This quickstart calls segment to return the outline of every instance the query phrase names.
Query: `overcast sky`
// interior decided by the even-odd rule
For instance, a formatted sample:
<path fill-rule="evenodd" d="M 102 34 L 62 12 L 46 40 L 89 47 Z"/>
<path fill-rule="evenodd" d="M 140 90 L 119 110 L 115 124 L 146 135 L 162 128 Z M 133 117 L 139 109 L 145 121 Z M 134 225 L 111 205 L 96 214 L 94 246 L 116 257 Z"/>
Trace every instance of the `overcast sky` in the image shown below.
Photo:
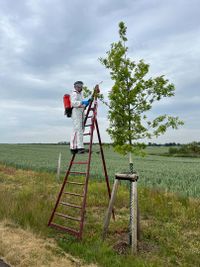
<path fill-rule="evenodd" d="M 111 43 L 118 40 L 118 23 L 123 20 L 127 27 L 129 55 L 136 62 L 141 59 L 150 64 L 150 72 L 151 76 L 164 74 L 176 87 L 175 97 L 161 102 L 152 110 L 152 116 L 165 113 L 179 117 L 186 123 L 178 130 L 170 131 L 160 138 L 151 140 L 159 143 L 168 142 L 179 142 L 186 143 L 195 140 L 200 142 L 200 18 L 200 0 L 110 0 L 91 1 L 87 0 L 0 0 L 0 138 L 0 143 L 52 142 L 69 141 L 72 126 L 71 119 L 67 119 L 63 114 L 63 95 L 72 89 L 74 81 L 81 80 L 90 88 L 102 80 L 101 91 L 107 95 L 113 84 L 109 77 L 109 72 L 99 63 L 98 58 L 103 57 L 110 47 Z M 110 140 L 106 130 L 109 126 L 107 118 L 107 108 L 100 104 L 98 117 L 101 134 L 104 143 Z"/>

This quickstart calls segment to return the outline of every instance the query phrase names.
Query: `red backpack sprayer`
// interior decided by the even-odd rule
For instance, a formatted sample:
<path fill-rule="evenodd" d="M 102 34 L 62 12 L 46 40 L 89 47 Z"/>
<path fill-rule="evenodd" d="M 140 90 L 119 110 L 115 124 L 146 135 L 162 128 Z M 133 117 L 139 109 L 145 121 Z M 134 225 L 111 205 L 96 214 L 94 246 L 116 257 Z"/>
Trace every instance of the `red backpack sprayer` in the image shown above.
<path fill-rule="evenodd" d="M 72 113 L 72 108 L 71 103 L 70 96 L 69 94 L 65 94 L 63 97 L 64 108 L 65 112 L 64 115 L 68 116 L 66 117 L 71 117 Z"/>

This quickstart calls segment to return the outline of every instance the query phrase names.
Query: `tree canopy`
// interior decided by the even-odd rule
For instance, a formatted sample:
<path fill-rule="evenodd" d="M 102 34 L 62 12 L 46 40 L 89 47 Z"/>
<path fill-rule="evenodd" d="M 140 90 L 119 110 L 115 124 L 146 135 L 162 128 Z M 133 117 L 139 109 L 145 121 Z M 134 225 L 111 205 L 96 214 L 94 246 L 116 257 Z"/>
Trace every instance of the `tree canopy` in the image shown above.
<path fill-rule="evenodd" d="M 146 78 L 149 71 L 149 64 L 146 64 L 143 59 L 137 63 L 127 56 L 128 48 L 126 44 L 127 40 L 126 34 L 127 28 L 123 22 L 119 22 L 119 41 L 111 44 L 110 50 L 106 53 L 106 57 L 98 59 L 108 70 L 109 68 L 111 79 L 115 82 L 109 93 L 109 109 L 108 116 L 110 125 L 107 130 L 113 141 L 115 149 L 119 152 L 125 154 L 129 152 L 140 154 L 145 145 L 143 142 L 144 138 L 150 139 L 153 137 L 157 137 L 165 133 L 169 127 L 176 129 L 184 123 L 177 117 L 175 117 L 165 114 L 160 115 L 153 119 L 149 119 L 149 112 L 152 108 L 155 102 L 160 100 L 166 97 L 170 97 L 174 96 L 175 90 L 175 86 L 171 83 L 162 74 L 161 76 Z"/>

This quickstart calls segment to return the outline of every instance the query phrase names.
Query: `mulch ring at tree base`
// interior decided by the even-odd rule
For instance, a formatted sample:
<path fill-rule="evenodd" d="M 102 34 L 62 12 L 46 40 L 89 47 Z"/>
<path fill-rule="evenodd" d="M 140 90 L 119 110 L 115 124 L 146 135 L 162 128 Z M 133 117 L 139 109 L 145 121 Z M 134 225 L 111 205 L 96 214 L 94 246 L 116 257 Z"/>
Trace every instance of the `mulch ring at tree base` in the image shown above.
<path fill-rule="evenodd" d="M 9 265 L 5 263 L 1 258 L 0 260 L 0 267 L 11 267 Z"/>
<path fill-rule="evenodd" d="M 119 241 L 118 243 L 114 244 L 113 249 L 120 255 L 124 255 L 128 253 L 130 247 L 128 243 L 125 241 Z"/>
<path fill-rule="evenodd" d="M 118 230 L 116 231 L 115 232 L 115 237 L 119 241 L 114 240 L 116 241 L 113 240 L 113 249 L 116 253 L 120 255 L 124 255 L 129 254 L 131 249 L 131 245 L 129 243 L 129 235 L 126 230 Z M 137 249 L 138 253 L 150 253 L 154 251 L 158 251 L 160 249 L 156 245 L 141 239 L 137 241 Z"/>
<path fill-rule="evenodd" d="M 113 247 L 114 251 L 115 251 L 120 255 L 125 255 L 130 253 L 131 247 L 128 242 L 123 240 L 124 241 L 120 241 L 114 244 Z M 153 251 L 157 251 L 159 249 L 154 245 L 146 242 L 140 241 L 138 241 L 138 244 L 137 249 L 138 253 L 148 253 Z"/>

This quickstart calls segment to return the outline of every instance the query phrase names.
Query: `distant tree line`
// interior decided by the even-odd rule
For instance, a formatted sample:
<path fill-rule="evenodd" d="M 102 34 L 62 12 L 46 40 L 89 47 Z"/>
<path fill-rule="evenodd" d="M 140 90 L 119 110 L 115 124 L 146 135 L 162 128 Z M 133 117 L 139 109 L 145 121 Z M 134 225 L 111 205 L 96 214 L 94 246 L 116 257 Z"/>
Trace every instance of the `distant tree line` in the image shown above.
<path fill-rule="evenodd" d="M 154 143 L 149 142 L 148 145 L 149 146 L 168 146 L 166 147 L 175 146 L 179 146 L 182 144 L 178 143 L 172 142 L 160 144 Z"/>
<path fill-rule="evenodd" d="M 147 145 L 148 146 L 164 146 L 168 147 L 175 146 L 181 146 L 182 144 L 174 142 L 164 143 L 160 144 L 154 143 L 149 142 Z"/>
<path fill-rule="evenodd" d="M 169 150 L 169 154 L 172 155 L 185 156 L 189 156 L 193 157 L 196 156 L 200 156 L 200 142 L 191 142 L 193 143 L 185 144 L 184 144 L 177 148 L 178 147 L 170 147 Z"/>
<path fill-rule="evenodd" d="M 189 144 L 183 144 L 174 142 L 164 143 L 160 144 L 152 142 L 148 142 L 147 146 L 156 146 L 160 147 L 158 146 L 174 147 L 186 146 L 189 145 Z M 61 141 L 57 143 L 60 145 L 68 145 L 71 143 L 68 141 L 69 142 L 65 141 Z M 113 146 L 113 143 L 101 143 L 104 145 L 108 147 Z M 195 142 L 195 141 L 191 143 L 190 144 L 194 144 L 194 143 L 199 146 L 200 146 L 200 142 Z M 96 143 L 92 143 L 94 144 L 98 144 L 98 142 Z"/>
<path fill-rule="evenodd" d="M 57 143 L 59 144 L 57 145 L 69 145 L 70 143 L 71 142 L 61 141 Z"/>

